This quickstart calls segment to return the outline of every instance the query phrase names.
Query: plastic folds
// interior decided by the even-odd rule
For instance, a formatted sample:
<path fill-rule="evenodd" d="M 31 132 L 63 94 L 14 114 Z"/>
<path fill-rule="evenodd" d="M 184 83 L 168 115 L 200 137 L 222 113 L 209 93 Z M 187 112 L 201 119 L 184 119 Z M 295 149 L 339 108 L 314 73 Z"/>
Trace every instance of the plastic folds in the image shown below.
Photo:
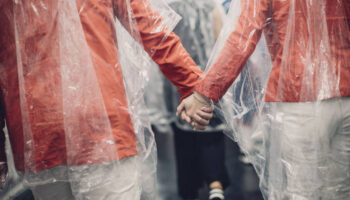
<path fill-rule="evenodd" d="M 260 178 L 260 185 L 264 198 L 269 200 L 294 199 L 312 200 L 321 199 L 347 199 L 350 195 L 350 123 L 349 119 L 350 97 L 350 2 L 345 0 L 334 1 L 330 0 L 232 0 L 228 18 L 208 65 L 208 71 L 196 88 L 198 92 L 216 101 L 222 98 L 221 106 L 230 130 L 227 134 L 238 142 L 254 166 Z"/>
<path fill-rule="evenodd" d="M 182 18 L 182 19 L 173 31 L 180 37 L 185 48 L 189 53 L 200 69 L 204 71 L 217 37 L 216 30 L 221 28 L 222 22 L 221 16 L 217 5 L 214 0 L 204 0 L 200 1 L 192 0 L 172 0 L 169 4 L 171 8 L 179 14 Z M 169 113 L 169 124 L 175 123 L 175 125 L 183 130 L 191 131 L 193 128 L 178 117 L 176 117 L 176 109 L 179 104 L 181 96 L 177 93 L 176 88 L 171 84 L 172 83 L 164 78 L 163 92 L 166 108 Z M 221 122 L 216 116 L 211 121 L 210 125 L 206 129 L 206 131 L 214 131 L 222 130 L 224 127 Z M 157 103 L 157 106 L 159 103 L 159 99 Z"/>
<path fill-rule="evenodd" d="M 134 0 L 123 0 L 119 1 L 105 0 L 98 1 L 86 0 L 67 1 L 63 0 L 53 1 L 29 0 L 6 0 L 0 2 L 0 75 L 2 96 L 5 106 L 6 116 L 16 167 L 20 171 L 38 199 L 141 199 L 154 199 L 155 171 L 156 158 L 154 138 L 146 117 L 142 114 L 143 104 L 143 86 L 148 79 L 143 72 L 147 67 L 148 63 L 145 58 L 150 56 L 158 63 L 163 65 L 168 57 L 167 48 L 176 48 L 182 51 L 178 39 L 170 32 L 180 18 L 162 1 Z M 196 77 L 200 76 L 189 70 Z"/>

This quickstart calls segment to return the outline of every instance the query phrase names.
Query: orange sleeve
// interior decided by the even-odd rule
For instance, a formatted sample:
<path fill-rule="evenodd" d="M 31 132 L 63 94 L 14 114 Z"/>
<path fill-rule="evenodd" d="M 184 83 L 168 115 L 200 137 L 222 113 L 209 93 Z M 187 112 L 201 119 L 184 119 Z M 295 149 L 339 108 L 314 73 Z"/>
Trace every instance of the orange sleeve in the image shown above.
<path fill-rule="evenodd" d="M 252 54 L 261 36 L 263 28 L 267 20 L 267 16 L 269 8 L 269 0 L 241 0 L 241 9 L 242 11 L 239 17 L 234 30 L 230 34 L 224 46 L 216 60 L 208 72 L 200 82 L 196 86 L 195 90 L 201 94 L 217 102 L 220 100 L 237 77 L 241 71 L 250 55 Z"/>
<path fill-rule="evenodd" d="M 159 66 L 162 72 L 173 84 L 177 86 L 180 94 L 184 97 L 190 95 L 193 91 L 196 84 L 202 72 L 196 65 L 196 64 L 182 45 L 179 37 L 172 32 L 164 25 L 159 13 L 155 11 L 147 0 L 130 0 L 130 5 L 122 5 L 127 1 L 115 1 L 115 12 L 118 18 L 126 29 L 130 32 L 136 31 L 140 33 L 141 40 L 146 51 Z M 128 7 L 132 9 L 132 15 L 130 19 L 127 9 Z M 136 27 L 132 26 L 136 23 Z"/>

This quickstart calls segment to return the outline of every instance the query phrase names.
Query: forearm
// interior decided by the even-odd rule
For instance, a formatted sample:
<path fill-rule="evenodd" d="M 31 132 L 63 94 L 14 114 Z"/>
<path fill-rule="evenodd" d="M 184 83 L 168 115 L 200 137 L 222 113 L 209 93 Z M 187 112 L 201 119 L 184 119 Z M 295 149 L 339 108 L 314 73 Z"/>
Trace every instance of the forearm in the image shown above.
<path fill-rule="evenodd" d="M 249 39 L 246 44 L 247 46 L 243 48 L 242 44 L 239 44 L 237 37 L 237 33 L 233 32 L 226 43 L 224 47 L 221 51 L 217 59 L 207 73 L 203 78 L 198 84 L 195 89 L 199 93 L 217 102 L 221 99 L 228 89 L 236 79 L 242 70 L 249 57 L 255 49 L 255 41 L 261 36 L 261 32 L 255 34 L 254 39 Z"/>
<path fill-rule="evenodd" d="M 262 0 L 257 6 L 255 1 L 249 0 L 242 0 L 242 12 L 238 19 L 234 29 L 226 40 L 224 47 L 221 50 L 216 60 L 208 72 L 196 87 L 196 91 L 205 96 L 215 101 L 219 101 L 239 75 L 249 57 L 254 51 L 257 44 L 260 39 L 267 16 L 268 8 L 268 1 Z"/>
<path fill-rule="evenodd" d="M 147 0 L 131 0 L 129 6 L 124 3 L 120 3 L 116 1 L 117 7 L 116 11 L 118 19 L 122 22 L 123 25 L 134 37 L 138 35 L 133 33 L 138 32 L 142 43 L 146 51 L 159 66 L 163 74 L 175 85 L 179 88 L 179 91 L 182 96 L 187 96 L 192 92 L 199 77 L 202 73 L 191 58 L 182 45 L 179 38 L 167 28 L 160 15 L 151 5 Z M 131 19 L 129 19 L 128 8 L 132 10 Z"/>
<path fill-rule="evenodd" d="M 202 74 L 202 72 L 196 65 L 181 43 L 179 38 L 172 32 L 165 41 L 163 45 L 159 46 L 159 49 L 157 49 L 155 54 L 152 57 L 159 66 L 162 72 L 173 84 L 179 88 L 178 91 L 183 96 L 187 96 L 192 93 L 197 82 Z"/>

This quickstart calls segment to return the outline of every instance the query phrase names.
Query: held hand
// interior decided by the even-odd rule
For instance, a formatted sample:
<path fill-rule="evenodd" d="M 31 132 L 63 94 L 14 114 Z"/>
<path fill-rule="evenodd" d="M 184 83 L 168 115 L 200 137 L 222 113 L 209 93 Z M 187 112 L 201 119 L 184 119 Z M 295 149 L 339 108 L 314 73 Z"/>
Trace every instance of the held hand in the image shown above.
<path fill-rule="evenodd" d="M 209 122 L 213 115 L 214 108 L 213 104 L 211 100 L 197 93 L 195 93 L 183 100 L 181 104 L 178 106 L 176 115 L 182 117 L 180 118 L 193 126 L 195 130 L 204 130 L 205 128 L 209 123 Z"/>
<path fill-rule="evenodd" d="M 213 116 L 214 106 L 212 105 L 209 107 L 203 107 L 195 113 L 193 117 L 192 126 L 193 126 L 195 130 L 203 130 L 209 125 L 210 121 L 210 120 Z"/>

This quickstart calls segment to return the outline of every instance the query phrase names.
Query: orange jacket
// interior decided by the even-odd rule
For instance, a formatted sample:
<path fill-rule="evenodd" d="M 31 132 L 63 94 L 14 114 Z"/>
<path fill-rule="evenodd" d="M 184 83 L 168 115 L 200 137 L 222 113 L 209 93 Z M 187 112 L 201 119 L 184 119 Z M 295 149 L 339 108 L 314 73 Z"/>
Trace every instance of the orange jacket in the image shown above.
<path fill-rule="evenodd" d="M 291 2 L 293 1 L 287 0 L 283 1 L 279 0 L 241 0 L 242 13 L 239 17 L 234 30 L 230 35 L 218 58 L 208 72 L 196 87 L 196 91 L 216 101 L 218 101 L 225 93 L 241 71 L 250 55 L 252 54 L 263 32 L 265 36 L 271 57 L 273 65 L 268 82 L 265 98 L 266 101 L 274 102 L 278 101 L 285 102 L 314 101 L 319 99 L 320 94 L 325 91 L 318 85 L 317 80 L 319 80 L 320 74 L 315 73 L 305 85 L 304 74 L 305 60 L 310 38 L 319 38 L 321 34 L 325 34 L 325 32 L 312 31 L 312 28 L 318 29 L 312 26 L 308 34 L 308 24 L 306 23 L 307 11 L 305 0 L 296 0 L 293 18 L 295 15 L 294 31 L 288 31 L 287 27 L 290 20 L 294 19 L 290 16 Z M 329 39 L 330 48 L 332 63 L 325 56 L 311 59 L 319 59 L 318 62 L 325 61 L 330 66 L 335 68 L 335 74 L 339 75 L 339 80 L 335 80 L 338 84 L 339 91 L 331 89 L 324 98 L 330 98 L 340 96 L 350 96 L 350 4 L 350 0 L 327 0 L 326 9 L 326 17 Z M 321 49 L 313 49 L 315 55 L 322 56 Z M 305 90 L 309 91 L 305 95 Z M 287 36 L 290 32 L 291 36 Z"/>
<path fill-rule="evenodd" d="M 14 15 L 21 16 L 24 11 L 28 19 L 21 27 L 25 32 L 19 42 L 21 56 L 26 84 L 26 97 L 30 123 L 35 145 L 33 161 L 36 171 L 67 163 L 65 136 L 63 124 L 63 111 L 60 73 L 58 60 L 60 52 L 57 47 L 58 31 L 55 22 L 57 16 L 53 14 L 57 6 L 57 1 L 31 0 L 23 0 L 16 6 L 13 0 L 1 0 L 0 5 L 0 83 L 4 105 L 6 113 L 1 120 L 6 119 L 17 169 L 24 170 L 24 137 L 22 124 L 17 65 L 17 55 L 15 46 Z M 131 156 L 137 154 L 135 137 L 127 102 L 122 74 L 118 59 L 117 39 L 115 35 L 114 17 L 118 17 L 123 24 L 130 32 L 130 27 L 127 27 L 128 19 L 127 5 L 124 0 L 119 1 L 107 0 L 76 0 L 81 23 L 90 52 L 99 85 L 115 139 L 114 144 L 119 154 L 110 160 Z M 159 66 L 166 77 L 179 87 L 179 91 L 183 96 L 190 95 L 201 72 L 185 50 L 177 36 L 172 32 L 161 45 L 157 46 L 167 33 L 166 31 L 154 33 L 154 28 L 158 26 L 160 21 L 154 21 L 156 14 L 147 7 L 143 6 L 145 0 L 131 0 L 132 17 L 135 21 L 145 50 L 149 53 L 156 51 L 152 58 Z M 103 149 L 89 149 L 89 143 L 102 141 L 106 138 L 103 133 L 95 134 L 90 130 L 86 130 L 87 143 L 80 153 L 82 159 L 67 164 L 78 165 L 110 161 L 103 156 Z M 36 71 L 31 70 L 31 66 L 35 66 Z M 26 68 L 31 72 L 26 75 Z"/>

